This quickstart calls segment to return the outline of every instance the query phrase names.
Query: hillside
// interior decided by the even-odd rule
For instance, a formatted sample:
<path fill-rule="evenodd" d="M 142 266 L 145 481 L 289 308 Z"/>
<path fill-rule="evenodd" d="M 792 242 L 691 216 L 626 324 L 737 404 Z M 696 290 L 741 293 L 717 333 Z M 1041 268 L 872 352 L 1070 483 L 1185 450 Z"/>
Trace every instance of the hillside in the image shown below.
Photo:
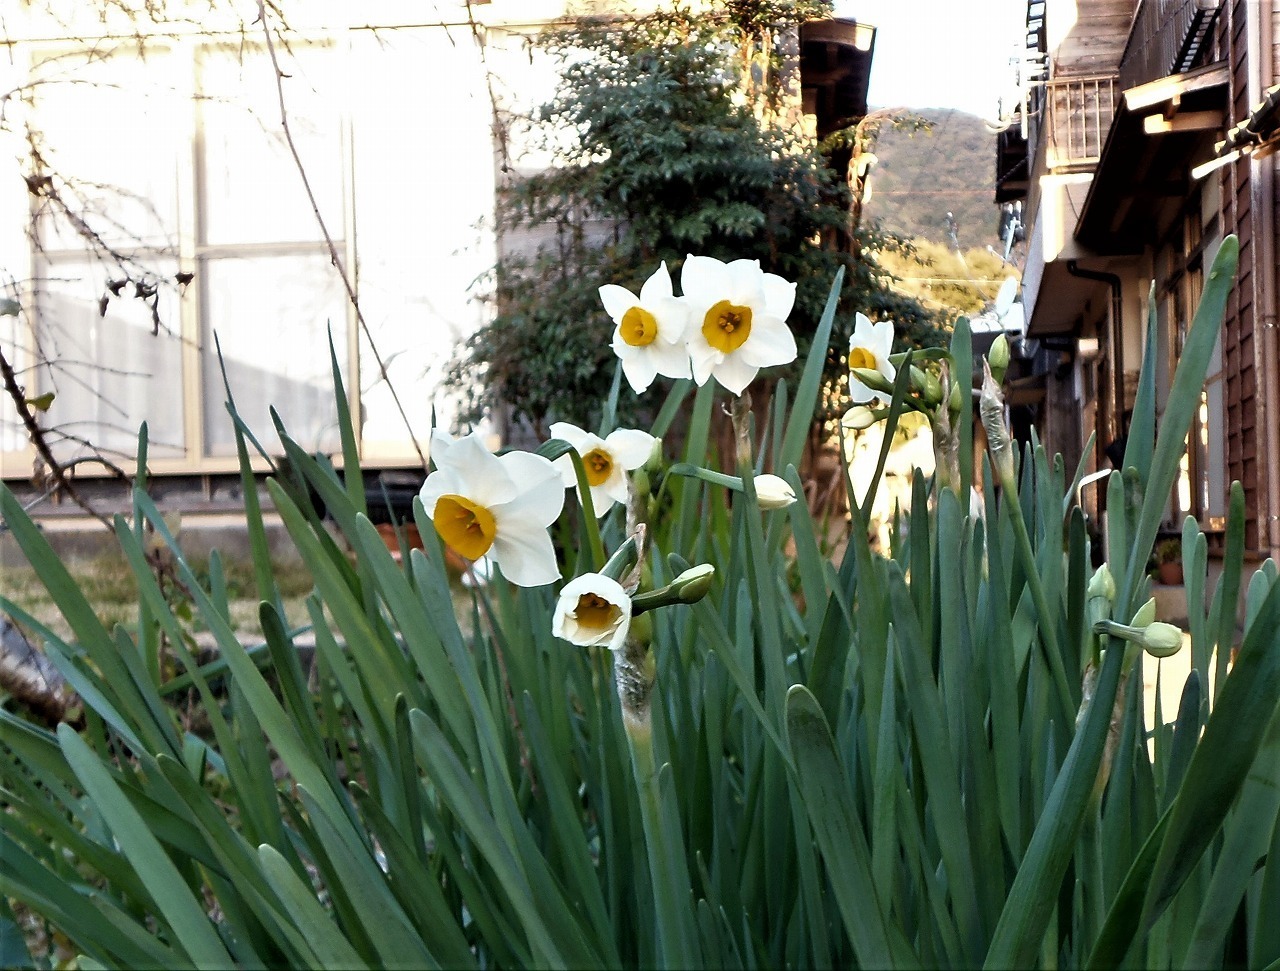
<path fill-rule="evenodd" d="M 879 160 L 871 176 L 872 196 L 865 215 L 880 222 L 884 229 L 906 237 L 950 244 L 946 228 L 946 215 L 949 210 L 955 215 L 961 248 L 1000 246 L 997 234 L 998 209 L 994 202 L 995 137 L 978 117 L 951 109 L 921 109 L 916 114 L 930 124 L 926 130 L 912 131 L 905 127 L 883 129 L 873 148 Z"/>

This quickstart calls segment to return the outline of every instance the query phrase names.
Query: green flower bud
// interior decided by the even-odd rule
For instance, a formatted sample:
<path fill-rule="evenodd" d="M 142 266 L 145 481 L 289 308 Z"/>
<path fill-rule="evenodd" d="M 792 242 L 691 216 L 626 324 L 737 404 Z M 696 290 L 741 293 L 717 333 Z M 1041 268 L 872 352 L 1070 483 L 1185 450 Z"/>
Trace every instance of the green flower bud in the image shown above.
<path fill-rule="evenodd" d="M 1088 599 L 1103 598 L 1110 603 L 1114 601 L 1116 593 L 1115 583 L 1108 565 L 1104 562 L 1094 573 L 1088 585 L 1086 593 Z"/>
<path fill-rule="evenodd" d="M 654 436 L 649 457 L 646 462 L 644 468 L 656 470 L 661 468 L 664 462 L 663 443 L 662 438 Z"/>
<path fill-rule="evenodd" d="M 1136 628 L 1145 628 L 1155 621 L 1155 601 L 1153 597 L 1146 601 L 1134 615 L 1129 625 Z"/>
<path fill-rule="evenodd" d="M 848 431 L 859 431 L 867 428 L 881 419 L 873 409 L 865 405 L 857 405 L 844 414 L 841 421 L 842 427 Z"/>
<path fill-rule="evenodd" d="M 1141 645 L 1151 655 L 1158 658 L 1170 657 L 1179 652 L 1182 646 L 1183 632 L 1176 626 L 1162 622 L 1155 622 L 1146 626 L 1142 634 Z"/>
<path fill-rule="evenodd" d="M 869 389 L 889 394 L 893 393 L 893 384 L 876 369 L 856 368 L 850 368 L 850 373 Z"/>
<path fill-rule="evenodd" d="M 754 478 L 758 504 L 761 509 L 768 510 L 785 508 L 793 504 L 796 500 L 796 495 L 790 484 L 780 477 L 772 474 L 765 474 Z"/>
<path fill-rule="evenodd" d="M 988 353 L 987 357 L 993 376 L 997 382 L 1002 382 L 1010 360 L 1010 349 L 1006 335 L 1001 333 L 994 341 Z"/>
<path fill-rule="evenodd" d="M 926 403 L 932 406 L 940 404 L 943 399 L 943 395 L 942 386 L 937 376 L 930 372 L 926 372 L 924 379 L 923 389 L 921 393 Z"/>
<path fill-rule="evenodd" d="M 686 604 L 692 604 L 702 599 L 711 588 L 716 568 L 710 564 L 702 564 L 689 568 L 674 579 L 671 585 L 679 601 Z"/>

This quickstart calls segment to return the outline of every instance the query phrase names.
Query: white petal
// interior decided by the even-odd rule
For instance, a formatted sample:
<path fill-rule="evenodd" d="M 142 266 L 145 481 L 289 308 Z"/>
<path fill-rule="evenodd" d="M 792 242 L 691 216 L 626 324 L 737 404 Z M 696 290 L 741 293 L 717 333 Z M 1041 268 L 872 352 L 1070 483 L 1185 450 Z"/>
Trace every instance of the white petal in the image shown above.
<path fill-rule="evenodd" d="M 738 259 L 727 265 L 728 283 L 728 292 L 722 295 L 738 303 L 762 306 L 765 300 L 764 275 L 757 260 Z"/>
<path fill-rule="evenodd" d="M 689 304 L 681 298 L 664 297 L 647 308 L 654 314 L 657 322 L 659 340 L 668 344 L 683 342 L 690 318 Z"/>
<path fill-rule="evenodd" d="M 599 288 L 599 295 L 606 312 L 616 323 L 620 321 L 627 311 L 638 304 L 639 302 L 634 294 L 622 287 L 614 284 L 606 284 Z"/>
<path fill-rule="evenodd" d="M 454 469 L 446 467 L 436 470 L 427 476 L 419 494 L 424 506 L 427 517 L 433 518 L 436 504 L 442 495 L 450 494 L 455 495 L 461 494 L 467 487 L 461 475 Z"/>
<path fill-rule="evenodd" d="M 892 352 L 892 347 L 894 332 L 893 323 L 889 321 L 879 321 L 871 326 L 871 337 L 869 345 L 874 352 L 878 362 L 883 358 L 887 358 Z"/>
<path fill-rule="evenodd" d="M 562 588 L 560 596 L 577 598 L 586 593 L 593 593 L 612 604 L 629 612 L 631 608 L 631 598 L 617 581 L 601 574 L 585 574 L 571 580 Z"/>
<path fill-rule="evenodd" d="M 570 423 L 564 422 L 553 422 L 549 427 L 551 436 L 562 440 L 582 452 L 588 450 L 593 446 L 584 446 L 583 444 L 589 436 L 588 432 Z"/>
<path fill-rule="evenodd" d="M 681 270 L 681 293 L 694 304 L 703 304 L 708 307 L 727 296 L 729 277 L 727 265 L 714 258 L 689 255 Z"/>
<path fill-rule="evenodd" d="M 519 586 L 535 586 L 553 582 L 559 577 L 554 548 L 547 530 L 518 517 L 499 527 L 490 554 L 508 580 Z"/>
<path fill-rule="evenodd" d="M 615 345 L 615 349 L 622 363 L 623 371 L 629 383 L 637 394 L 642 393 L 651 385 L 657 373 L 654 361 L 655 355 L 634 353 L 624 356 Z"/>
<path fill-rule="evenodd" d="M 851 374 L 849 378 L 849 390 L 850 400 L 856 404 L 867 404 L 874 401 L 887 405 L 891 399 L 879 392 L 866 387 L 863 383 Z"/>
<path fill-rule="evenodd" d="M 465 489 L 459 489 L 458 494 L 463 495 L 482 505 L 489 507 L 509 501 L 517 494 L 517 486 L 496 456 L 488 450 L 476 432 L 455 441 L 449 448 L 442 467 L 456 470 L 465 484 Z"/>
<path fill-rule="evenodd" d="M 577 483 L 576 470 L 570 455 L 566 454 L 561 456 L 553 461 L 553 465 L 560 475 L 561 483 L 564 488 L 575 488 Z"/>
<path fill-rule="evenodd" d="M 616 429 L 607 436 L 604 443 L 616 465 L 628 471 L 636 470 L 647 461 L 653 449 L 654 437 L 648 433 L 637 429 Z"/>
<path fill-rule="evenodd" d="M 889 360 L 887 356 L 877 359 L 877 369 L 887 380 L 891 382 L 895 381 L 897 375 L 896 368 Z"/>
<path fill-rule="evenodd" d="M 430 459 L 439 467 L 447 454 L 448 450 L 454 444 L 455 440 L 452 436 L 436 427 L 431 430 L 430 453 Z"/>
<path fill-rule="evenodd" d="M 867 346 L 870 338 L 872 325 L 870 320 L 861 312 L 856 312 L 854 329 L 851 335 L 850 344 L 851 349 L 858 346 Z"/>
<path fill-rule="evenodd" d="M 592 504 L 597 518 L 602 518 L 612 507 L 616 503 L 625 503 L 627 498 L 626 492 L 625 477 L 622 481 L 622 494 L 620 498 L 615 483 L 615 476 L 611 476 L 604 483 L 590 487 Z"/>
<path fill-rule="evenodd" d="M 654 342 L 648 348 L 645 356 L 656 372 L 670 378 L 688 378 L 691 372 L 688 352 L 684 343 L 672 344 L 664 344 L 660 342 Z"/>
<path fill-rule="evenodd" d="M 660 266 L 643 284 L 640 293 L 640 303 L 652 312 L 652 308 L 661 298 L 673 298 L 673 287 L 665 261 Z"/>
<path fill-rule="evenodd" d="M 762 315 L 753 320 L 750 335 L 735 356 L 740 357 L 744 362 L 757 367 L 762 367 L 786 364 L 794 360 L 797 355 L 797 347 L 795 339 L 789 327 L 777 318 Z"/>
<path fill-rule="evenodd" d="M 553 635 L 583 646 L 621 646 L 629 629 L 631 618 L 631 599 L 616 580 L 594 573 L 580 576 L 568 582 L 560 592 L 553 616 Z M 577 618 L 576 613 L 580 598 L 586 594 L 593 594 L 619 608 L 620 613 L 615 623 L 606 629 L 594 630 L 582 627 Z"/>
<path fill-rule="evenodd" d="M 710 378 L 714 367 L 720 363 L 724 357 L 723 353 L 710 346 L 699 330 L 692 332 L 687 346 L 693 378 L 700 387 Z"/>
<path fill-rule="evenodd" d="M 540 528 L 545 528 L 559 516 L 564 504 L 564 486 L 559 472 L 548 459 L 526 452 L 509 452 L 501 457 L 501 462 L 513 480 L 519 484 L 519 493 L 507 502 L 489 507 L 495 518 L 495 526 L 500 534 L 505 523 L 518 519 L 532 523 Z"/>
<path fill-rule="evenodd" d="M 784 322 L 793 308 L 796 291 L 796 285 L 775 274 L 765 273 L 763 281 L 765 300 L 765 307 L 768 314 Z"/>
<path fill-rule="evenodd" d="M 740 394 L 755 377 L 758 372 L 759 368 L 743 361 L 740 355 L 735 354 L 727 356 L 725 360 L 713 368 L 712 374 L 721 385 L 734 394 Z"/>

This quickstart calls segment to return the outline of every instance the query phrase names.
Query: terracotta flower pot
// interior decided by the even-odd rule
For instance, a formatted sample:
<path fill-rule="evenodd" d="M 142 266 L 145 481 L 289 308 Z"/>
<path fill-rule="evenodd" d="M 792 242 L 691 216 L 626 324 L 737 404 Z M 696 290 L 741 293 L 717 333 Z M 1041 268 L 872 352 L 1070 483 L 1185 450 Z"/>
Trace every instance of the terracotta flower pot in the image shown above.
<path fill-rule="evenodd" d="M 1173 561 L 1157 564 L 1157 575 L 1161 585 L 1180 586 L 1184 581 L 1183 566 L 1181 562 Z"/>
<path fill-rule="evenodd" d="M 386 523 L 376 524 L 376 529 L 386 545 L 398 562 L 401 556 L 396 527 Z M 410 549 L 423 549 L 423 543 L 418 529 L 415 524 L 409 523 L 400 527 L 403 531 L 407 542 Z"/>

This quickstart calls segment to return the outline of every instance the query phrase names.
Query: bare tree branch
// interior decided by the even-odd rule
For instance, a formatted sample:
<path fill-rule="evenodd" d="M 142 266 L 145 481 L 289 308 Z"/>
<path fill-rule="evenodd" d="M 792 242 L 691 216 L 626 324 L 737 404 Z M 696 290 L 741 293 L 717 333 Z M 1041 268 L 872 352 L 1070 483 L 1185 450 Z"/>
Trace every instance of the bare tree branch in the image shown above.
<path fill-rule="evenodd" d="M 27 402 L 10 363 L 0 347 L 0 376 L 3 380 L 6 393 L 10 396 L 27 432 L 29 438 L 60 489 L 87 513 L 99 521 L 109 530 L 115 529 L 110 521 L 95 510 L 73 487 L 62 466 L 53 455 L 42 430 Z"/>

